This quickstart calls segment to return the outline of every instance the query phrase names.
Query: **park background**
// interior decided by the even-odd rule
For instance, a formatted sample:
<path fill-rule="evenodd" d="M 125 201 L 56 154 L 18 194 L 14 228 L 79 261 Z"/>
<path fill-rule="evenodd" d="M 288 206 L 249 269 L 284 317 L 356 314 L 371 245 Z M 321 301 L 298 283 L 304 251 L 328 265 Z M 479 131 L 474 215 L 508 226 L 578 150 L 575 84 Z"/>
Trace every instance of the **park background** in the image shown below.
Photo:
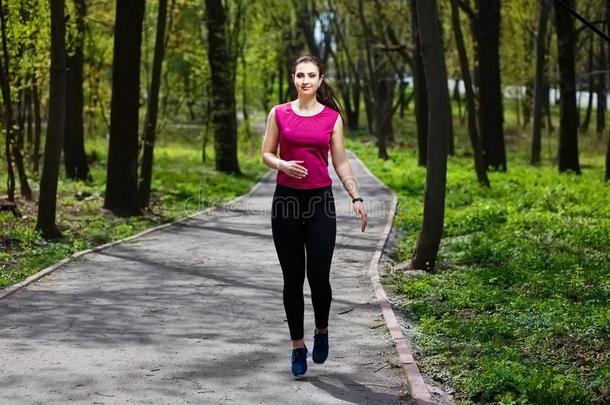
<path fill-rule="evenodd" d="M 610 31 L 610 2 L 602 0 L 443 0 L 425 2 L 413 0 L 250 0 L 71 1 L 0 0 L 2 117 L 0 243 L 0 287 L 10 286 L 77 251 L 112 241 L 223 202 L 248 191 L 267 170 L 259 153 L 266 116 L 272 106 L 295 98 L 290 76 L 294 58 L 313 53 L 323 61 L 344 109 L 347 144 L 400 198 L 394 225 L 401 238 L 391 255 L 394 265 L 385 282 L 393 288 L 404 315 L 414 324 L 421 371 L 454 390 L 455 398 L 465 403 L 610 403 L 610 144 L 607 123 L 610 45 L 604 35 Z"/>

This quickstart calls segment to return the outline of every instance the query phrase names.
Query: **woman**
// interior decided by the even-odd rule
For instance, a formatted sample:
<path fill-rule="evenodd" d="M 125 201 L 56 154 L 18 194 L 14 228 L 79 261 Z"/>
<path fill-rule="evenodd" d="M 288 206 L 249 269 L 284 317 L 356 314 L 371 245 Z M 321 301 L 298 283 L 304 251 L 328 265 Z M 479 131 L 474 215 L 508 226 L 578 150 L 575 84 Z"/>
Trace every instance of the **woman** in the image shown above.
<path fill-rule="evenodd" d="M 335 94 L 326 82 L 324 69 L 319 59 L 312 56 L 302 56 L 294 61 L 292 78 L 298 94 L 297 100 L 273 107 L 269 113 L 262 151 L 263 162 L 269 167 L 278 170 L 276 187 L 272 204 L 272 235 L 284 278 L 283 298 L 292 344 L 291 369 L 294 376 L 304 375 L 307 369 L 307 348 L 304 342 L 303 320 L 304 310 L 303 285 L 306 271 L 311 293 L 315 317 L 314 341 L 312 358 L 315 363 L 324 363 L 328 355 L 328 320 L 331 301 L 331 290 L 329 276 L 336 235 L 336 219 L 331 178 L 328 171 L 328 152 L 331 152 L 333 166 L 345 189 L 351 197 L 355 214 L 361 218 L 361 231 L 365 230 L 367 219 L 366 211 L 357 189 L 355 180 L 345 154 L 342 119 Z M 278 145 L 281 153 L 277 157 Z"/>

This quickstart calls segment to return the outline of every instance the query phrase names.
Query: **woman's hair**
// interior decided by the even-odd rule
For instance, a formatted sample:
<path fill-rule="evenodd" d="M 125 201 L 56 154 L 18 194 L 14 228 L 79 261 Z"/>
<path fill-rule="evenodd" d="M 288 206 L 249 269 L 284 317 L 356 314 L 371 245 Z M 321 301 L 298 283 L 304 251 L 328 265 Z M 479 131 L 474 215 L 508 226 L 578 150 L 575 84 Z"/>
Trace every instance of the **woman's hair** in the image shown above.
<path fill-rule="evenodd" d="M 305 55 L 297 58 L 294 62 L 292 68 L 292 73 L 295 74 L 296 66 L 301 63 L 313 63 L 318 67 L 320 76 L 324 76 L 324 80 L 322 80 L 321 84 L 317 91 L 316 96 L 317 100 L 322 104 L 327 106 L 337 111 L 342 115 L 342 108 L 338 98 L 332 86 L 328 82 L 326 76 L 326 70 L 320 59 L 317 56 Z"/>

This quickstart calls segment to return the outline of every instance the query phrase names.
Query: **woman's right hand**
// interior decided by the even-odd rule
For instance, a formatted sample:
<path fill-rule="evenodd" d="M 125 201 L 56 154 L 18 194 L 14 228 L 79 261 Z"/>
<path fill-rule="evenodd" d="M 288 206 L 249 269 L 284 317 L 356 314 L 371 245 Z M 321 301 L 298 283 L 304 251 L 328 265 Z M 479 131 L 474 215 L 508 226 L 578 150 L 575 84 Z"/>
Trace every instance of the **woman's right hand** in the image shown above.
<path fill-rule="evenodd" d="M 305 161 L 299 161 L 295 160 L 291 161 L 285 161 L 281 160 L 278 166 L 278 170 L 280 170 L 289 176 L 294 178 L 301 179 L 305 177 L 308 173 L 307 169 L 301 165 Z"/>

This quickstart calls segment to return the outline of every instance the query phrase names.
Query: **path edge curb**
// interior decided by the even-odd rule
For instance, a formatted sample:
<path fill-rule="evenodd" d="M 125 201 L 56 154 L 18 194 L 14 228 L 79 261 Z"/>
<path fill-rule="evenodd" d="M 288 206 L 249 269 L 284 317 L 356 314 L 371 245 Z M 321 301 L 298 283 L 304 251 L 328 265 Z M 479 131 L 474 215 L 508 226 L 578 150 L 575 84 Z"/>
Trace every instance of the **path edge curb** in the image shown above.
<path fill-rule="evenodd" d="M 384 320 L 389 331 L 401 364 L 402 368 L 405 373 L 411 396 L 417 405 L 434 405 L 433 400 L 412 353 L 412 348 L 408 339 L 404 336 L 399 323 L 380 280 L 379 269 L 379 264 L 386 244 L 393 226 L 393 222 L 398 204 L 398 198 L 396 193 L 379 179 L 362 161 L 353 151 L 352 154 L 355 158 L 362 166 L 366 172 L 382 186 L 390 191 L 392 196 L 390 211 L 386 224 L 378 243 L 369 267 L 369 275 L 375 292 L 377 304 L 381 307 Z"/>
<path fill-rule="evenodd" d="M 90 253 L 98 252 L 108 248 L 143 236 L 153 232 L 185 222 L 193 218 L 223 207 L 227 205 L 234 204 L 250 196 L 270 177 L 276 172 L 269 170 L 258 179 L 248 192 L 220 205 L 207 208 L 170 222 L 146 229 L 136 234 L 114 241 L 76 252 L 60 261 L 37 272 L 20 282 L 4 289 L 0 291 L 0 301 L 6 298 L 34 282 L 53 272 L 64 265 Z"/>

